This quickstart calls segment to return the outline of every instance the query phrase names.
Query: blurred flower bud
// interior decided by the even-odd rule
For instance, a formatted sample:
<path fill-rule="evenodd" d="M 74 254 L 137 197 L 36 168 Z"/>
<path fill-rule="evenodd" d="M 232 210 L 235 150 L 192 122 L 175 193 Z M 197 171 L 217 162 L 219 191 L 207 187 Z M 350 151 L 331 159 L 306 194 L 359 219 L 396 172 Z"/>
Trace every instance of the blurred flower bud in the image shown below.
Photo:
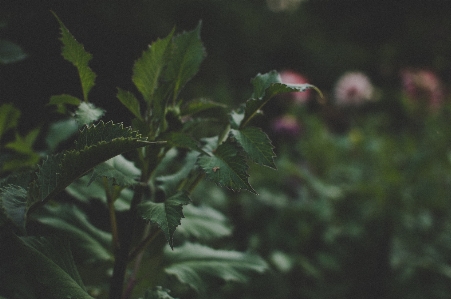
<path fill-rule="evenodd" d="M 373 99 L 374 95 L 374 88 L 368 77 L 364 74 L 360 72 L 347 72 L 339 78 L 336 84 L 334 89 L 334 93 L 336 104 L 343 106 L 359 105 L 365 102 Z"/>
<path fill-rule="evenodd" d="M 287 114 L 273 120 L 271 124 L 271 128 L 273 132 L 277 134 L 289 136 L 294 137 L 299 135 L 301 131 L 301 127 L 295 116 Z"/>
<path fill-rule="evenodd" d="M 294 71 L 290 70 L 285 70 L 279 73 L 280 77 L 282 83 L 289 84 L 304 84 L 308 83 L 308 79 L 304 76 Z M 297 103 L 305 103 L 309 98 L 311 91 L 310 89 L 305 90 L 307 91 L 302 92 L 298 92 L 288 93 L 287 95 L 291 98 Z"/>
<path fill-rule="evenodd" d="M 420 101 L 424 101 L 429 106 L 433 108 L 439 107 L 443 101 L 444 96 L 442 86 L 440 80 L 434 72 L 426 70 L 419 70 L 404 69 L 400 73 L 403 89 L 409 99 L 419 102 Z"/>

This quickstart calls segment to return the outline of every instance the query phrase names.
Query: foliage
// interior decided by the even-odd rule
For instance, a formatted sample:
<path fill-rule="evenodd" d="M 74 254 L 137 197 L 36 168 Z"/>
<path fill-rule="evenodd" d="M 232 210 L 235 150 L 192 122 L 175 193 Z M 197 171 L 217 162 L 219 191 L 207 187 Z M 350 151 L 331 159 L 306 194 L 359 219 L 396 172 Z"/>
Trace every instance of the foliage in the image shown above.
<path fill-rule="evenodd" d="M 2 162 L 1 169 L 6 175 L 0 183 L 0 255 L 1 259 L 0 296 L 31 298 L 93 297 L 126 298 L 173 298 L 159 284 L 166 283 L 165 287 L 178 287 L 165 276 L 174 276 L 180 284 L 206 295 L 208 276 L 222 281 L 246 282 L 250 272 L 261 273 L 268 269 L 267 263 L 255 254 L 210 248 L 207 243 L 231 235 L 231 229 L 224 215 L 209 206 L 190 207 L 184 216 L 183 208 L 191 203 L 191 194 L 203 177 L 235 191 L 244 190 L 256 193 L 248 181 L 249 161 L 275 168 L 273 147 L 265 132 L 251 125 L 254 118 L 271 98 L 281 93 L 317 88 L 308 84 L 288 86 L 279 82 L 277 73 L 260 74 L 253 80 L 254 92 L 252 98 L 235 110 L 211 101 L 198 100 L 187 103 L 180 95 L 183 87 L 197 72 L 206 54 L 200 38 L 201 23 L 194 30 L 176 35 L 174 29 L 166 37 L 153 43 L 134 64 L 132 79 L 139 95 L 118 87 L 117 98 L 134 117 L 131 127 L 126 128 L 121 124 L 99 120 L 106 112 L 90 102 L 89 94 L 95 83 L 96 75 L 89 65 L 92 57 L 55 15 L 61 29 L 62 56 L 76 67 L 80 80 L 82 97 L 66 94 L 50 97 L 50 103 L 66 118 L 52 125 L 46 138 L 48 148 L 38 155 L 32 147 L 40 131 L 34 130 L 23 137 L 16 134 L 16 140 L 3 146 L 19 159 L 16 164 Z M 17 126 L 20 112 L 10 104 L 0 106 L 0 136 Z M 94 278 L 81 270 L 92 267 L 106 271 Z M 212 109 L 220 110 L 215 119 L 205 113 Z M 217 131 L 204 130 L 212 122 L 216 123 Z M 176 236 L 177 227 L 182 223 L 184 229 Z M 194 237 L 204 245 L 189 242 Z M 112 275 L 108 284 L 107 272 L 112 270 Z M 67 148 L 63 143 L 69 144 L 72 139 L 74 146 Z M 164 238 L 171 249 L 166 249 Z"/>

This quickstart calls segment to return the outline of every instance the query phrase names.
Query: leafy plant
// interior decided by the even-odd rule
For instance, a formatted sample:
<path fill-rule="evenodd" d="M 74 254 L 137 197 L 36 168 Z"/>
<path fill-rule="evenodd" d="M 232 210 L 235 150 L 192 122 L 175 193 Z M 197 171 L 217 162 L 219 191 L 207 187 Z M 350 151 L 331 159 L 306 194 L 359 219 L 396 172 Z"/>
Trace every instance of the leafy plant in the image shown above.
<path fill-rule="evenodd" d="M 160 285 L 180 289 L 180 284 L 190 290 L 206 294 L 208 287 L 206 276 L 225 281 L 246 282 L 248 272 L 264 272 L 268 266 L 261 258 L 251 253 L 215 249 L 206 243 L 231 235 L 230 225 L 221 213 L 208 206 L 189 206 L 191 193 L 204 177 L 231 190 L 256 192 L 248 181 L 249 161 L 275 169 L 273 146 L 265 133 L 251 123 L 271 98 L 277 94 L 316 88 L 310 84 L 290 85 L 281 84 L 275 71 L 255 77 L 252 81 L 254 92 L 251 98 L 235 110 L 221 104 L 206 100 L 185 101 L 181 95 L 184 86 L 197 72 L 206 52 L 200 39 L 201 23 L 193 30 L 176 35 L 174 29 L 166 37 L 151 44 L 134 64 L 132 80 L 139 94 L 118 88 L 117 98 L 134 117 L 131 128 L 100 120 L 105 111 L 89 101 L 89 93 L 95 85 L 96 74 L 88 65 L 92 57 L 55 15 L 60 25 L 63 57 L 77 68 L 81 85 L 81 97 L 65 94 L 53 96 L 48 104 L 57 106 L 57 111 L 70 117 L 52 125 L 46 139 L 48 148 L 44 158 L 29 170 L 15 171 L 0 181 L 0 259 L 0 296 L 32 298 L 92 297 L 127 298 L 143 296 L 147 298 L 173 298 Z M 17 111 L 5 104 L 0 111 L 13 121 L 1 122 L 0 133 L 14 126 L 18 118 Z M 36 134 L 32 133 L 8 146 L 18 152 L 31 147 Z M 72 148 L 56 151 L 71 139 L 75 140 Z M 183 229 L 176 234 L 182 221 Z M 179 282 L 178 287 L 170 277 Z"/>

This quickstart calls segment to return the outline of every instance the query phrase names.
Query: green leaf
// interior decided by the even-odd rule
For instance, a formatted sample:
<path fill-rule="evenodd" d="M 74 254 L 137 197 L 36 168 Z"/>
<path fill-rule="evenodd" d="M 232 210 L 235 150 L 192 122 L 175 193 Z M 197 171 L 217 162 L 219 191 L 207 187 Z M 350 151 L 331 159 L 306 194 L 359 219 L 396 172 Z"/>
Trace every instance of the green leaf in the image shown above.
<path fill-rule="evenodd" d="M 17 153 L 28 154 L 33 154 L 35 153 L 32 147 L 35 141 L 39 134 L 40 130 L 41 129 L 38 128 L 31 130 L 27 135 L 23 137 L 16 133 L 15 138 L 15 140 L 5 145 L 5 149 L 6 148 L 16 151 Z"/>
<path fill-rule="evenodd" d="M 69 298 L 92 299 L 85 290 L 82 281 L 74 263 L 70 249 L 69 244 L 61 240 L 57 241 L 45 238 L 31 237 L 27 237 L 19 238 L 13 235 L 9 235 L 1 240 L 0 245 L 0 262 L 7 275 L 0 275 L 0 285 L 4 286 L 11 297 L 15 297 L 19 294 L 24 294 L 23 288 L 26 288 L 26 297 L 31 298 L 45 298 L 54 299 Z M 16 283 L 17 279 L 20 283 Z"/>
<path fill-rule="evenodd" d="M 157 286 L 150 290 L 147 290 L 145 294 L 144 299 L 173 299 L 175 298 L 169 295 L 170 291 L 170 290 L 162 288 L 161 286 Z"/>
<path fill-rule="evenodd" d="M 273 159 L 275 156 L 271 142 L 267 135 L 260 129 L 255 127 L 247 127 L 239 130 L 231 129 L 231 134 L 237 141 L 241 146 L 251 160 L 252 160 L 256 163 L 270 167 L 275 169 L 276 167 Z"/>
<path fill-rule="evenodd" d="M 28 55 L 24 52 L 20 46 L 8 40 L 0 39 L 0 64 L 8 64 L 17 62 L 22 60 L 28 57 Z"/>
<path fill-rule="evenodd" d="M 269 72 L 265 74 L 259 74 L 254 78 L 251 81 L 251 82 L 253 86 L 253 93 L 252 98 L 258 99 L 262 98 L 265 94 L 266 89 L 274 83 L 280 83 L 280 78 L 278 72 L 274 71 Z"/>
<path fill-rule="evenodd" d="M 109 180 L 110 184 L 119 186 L 124 187 L 135 185 L 137 183 L 136 179 L 138 178 L 139 173 L 131 175 L 131 174 L 123 172 L 116 168 L 110 159 L 109 160 L 94 167 L 91 177 L 88 183 L 89 186 L 93 181 L 98 180 L 105 177 Z"/>
<path fill-rule="evenodd" d="M 146 102 L 150 102 L 155 91 L 159 86 L 159 80 L 166 65 L 172 49 L 172 38 L 174 33 L 173 29 L 165 39 L 159 39 L 150 46 L 135 63 L 133 69 L 133 74 L 132 79 L 135 85 L 142 95 Z"/>
<path fill-rule="evenodd" d="M 187 177 L 194 167 L 198 156 L 198 152 L 192 151 L 188 153 L 183 159 L 180 166 L 176 172 L 170 174 L 160 175 L 156 176 L 156 183 L 159 188 L 167 195 L 175 193 L 181 181 Z M 170 164 L 176 159 L 177 163 L 181 156 L 176 155 L 172 156 L 172 152 L 169 151 L 159 166 L 156 172 L 158 173 L 162 168 L 172 168 Z M 162 169 L 166 170 L 167 173 L 167 169 Z"/>
<path fill-rule="evenodd" d="M 76 106 L 80 105 L 82 102 L 80 99 L 74 96 L 66 94 L 63 94 L 59 95 L 55 95 L 50 98 L 48 105 L 57 105 L 66 104 Z"/>
<path fill-rule="evenodd" d="M 92 103 L 82 102 L 78 107 L 75 113 L 75 118 L 79 124 L 80 125 L 88 125 L 98 120 L 105 114 L 105 110 L 102 109 L 97 107 L 93 104 Z"/>
<path fill-rule="evenodd" d="M 0 216 L 1 220 L 0 221 L 2 224 L 8 219 L 17 227 L 24 231 L 25 231 L 26 214 L 28 207 L 28 201 L 27 190 L 19 186 L 9 185 L 5 187 L 0 189 L 0 214 L 4 213 L 5 214 Z"/>
<path fill-rule="evenodd" d="M 101 201 L 107 207 L 107 201 L 105 189 L 103 183 L 99 181 L 95 181 L 88 185 L 90 179 L 90 175 L 86 175 L 75 181 L 66 188 L 66 192 L 81 202 L 86 203 L 90 203 L 93 199 L 97 199 Z M 133 190 L 132 190 L 126 188 L 121 190 L 119 194 L 114 203 L 115 209 L 118 211 L 125 211 L 129 209 L 130 205 L 133 195 Z"/>
<path fill-rule="evenodd" d="M 117 97 L 120 101 L 134 116 L 140 120 L 142 120 L 142 118 L 140 110 L 140 105 L 138 100 L 131 92 L 118 88 L 118 90 Z"/>
<path fill-rule="evenodd" d="M 200 99 L 194 100 L 188 103 L 186 106 L 182 107 L 181 114 L 182 115 L 191 115 L 211 109 L 220 108 L 224 109 L 228 106 L 221 103 L 219 103 L 206 99 L 202 98 Z"/>
<path fill-rule="evenodd" d="M 268 269 L 266 262 L 256 255 L 234 251 L 220 250 L 216 250 L 209 247 L 197 244 L 186 243 L 182 246 L 176 248 L 172 251 L 165 251 L 165 255 L 170 264 L 164 269 L 167 274 L 175 276 L 181 283 L 187 284 L 196 291 L 205 291 L 205 281 L 212 276 L 228 281 L 245 282 L 248 280 L 248 273 L 253 272 L 262 273 Z"/>
<path fill-rule="evenodd" d="M 49 234 L 63 236 L 70 241 L 75 260 L 79 263 L 86 264 L 98 262 L 113 261 L 113 256 L 110 250 L 112 239 L 110 234 L 99 229 L 90 223 L 86 215 L 78 208 L 70 203 L 57 206 L 46 206 L 33 215 L 33 219 L 43 226 L 45 231 Z"/>
<path fill-rule="evenodd" d="M 181 226 L 177 229 L 176 234 L 181 234 L 186 237 L 192 237 L 198 240 L 203 240 L 208 241 L 220 238 L 231 236 L 232 232 L 232 228 L 223 214 L 213 208 L 206 206 L 199 206 L 189 205 L 184 208 L 184 216 L 186 217 L 181 220 Z"/>
<path fill-rule="evenodd" d="M 0 139 L 4 133 L 11 129 L 16 127 L 21 114 L 21 112 L 11 104 L 4 104 L 0 106 Z"/>
<path fill-rule="evenodd" d="M 180 220 L 184 217 L 182 212 L 183 206 L 190 203 L 190 199 L 185 192 L 180 192 L 165 200 L 165 202 L 161 203 L 156 203 L 149 201 L 144 202 L 138 205 L 137 209 L 138 213 L 142 218 L 155 224 L 162 230 L 165 235 L 167 241 L 172 249 L 173 245 L 173 235 L 175 231 L 177 226 L 180 225 Z"/>
<path fill-rule="evenodd" d="M 164 74 L 165 79 L 173 83 L 172 95 L 174 100 L 176 99 L 180 91 L 187 82 L 197 73 L 201 63 L 205 57 L 206 53 L 200 38 L 201 23 L 192 31 L 185 32 L 174 37 L 173 42 L 174 47 L 172 54 Z"/>
<path fill-rule="evenodd" d="M 78 124 L 73 118 L 69 118 L 55 122 L 50 125 L 49 130 L 45 139 L 47 145 L 50 151 L 54 151 L 61 142 L 65 141 L 75 134 L 78 130 Z"/>
<path fill-rule="evenodd" d="M 256 194 L 255 190 L 251 186 L 248 182 L 249 175 L 247 173 L 248 166 L 245 158 L 237 147 L 233 144 L 229 142 L 224 142 L 215 151 L 213 156 L 201 155 L 198 160 L 198 164 L 205 172 L 208 178 L 217 184 L 228 188 L 234 191 L 238 191 L 244 189 Z"/>
<path fill-rule="evenodd" d="M 310 88 L 314 89 L 322 96 L 321 91 L 316 87 L 310 84 L 284 84 L 280 83 L 280 79 L 278 73 L 274 71 L 272 71 L 266 74 L 258 74 L 252 81 L 254 88 L 253 97 L 247 101 L 245 107 L 245 112 L 244 117 L 240 124 L 240 128 L 245 127 L 248 123 L 262 108 L 271 98 L 279 94 L 293 92 L 302 92 Z"/>
<path fill-rule="evenodd" d="M 63 44 L 62 55 L 65 59 L 73 64 L 77 68 L 79 75 L 82 87 L 83 93 L 83 98 L 85 102 L 88 101 L 88 94 L 91 89 L 95 84 L 96 74 L 89 68 L 88 64 L 92 57 L 90 53 L 86 52 L 82 44 L 78 43 L 71 33 L 69 31 L 55 13 L 53 13 L 60 25 L 61 35 L 61 40 Z"/>
<path fill-rule="evenodd" d="M 38 174 L 39 198 L 42 202 L 48 200 L 63 190 L 76 179 L 100 163 L 125 152 L 151 144 L 129 128 L 125 128 L 120 124 L 106 123 L 100 122 L 96 125 L 86 127 L 80 133 L 76 142 L 76 149 L 64 152 L 56 155 L 50 156 L 40 164 Z"/>

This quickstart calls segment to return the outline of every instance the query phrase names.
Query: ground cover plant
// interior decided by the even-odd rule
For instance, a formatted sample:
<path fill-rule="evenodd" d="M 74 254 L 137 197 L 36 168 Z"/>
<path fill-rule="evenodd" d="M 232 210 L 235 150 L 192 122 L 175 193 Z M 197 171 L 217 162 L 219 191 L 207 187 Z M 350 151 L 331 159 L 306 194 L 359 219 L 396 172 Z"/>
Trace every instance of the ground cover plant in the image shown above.
<path fill-rule="evenodd" d="M 15 133 L 14 140 L 2 144 L 0 194 L 0 297 L 12 298 L 171 298 L 168 287 L 185 296 L 207 296 L 213 287 L 224 281 L 245 282 L 252 272 L 261 273 L 268 269 L 267 263 L 257 255 L 228 248 L 218 249 L 221 238 L 231 235 L 231 225 L 222 213 L 207 205 L 191 205 L 191 193 L 204 178 L 233 191 L 244 190 L 256 194 L 248 179 L 248 165 L 253 163 L 275 169 L 273 147 L 267 135 L 252 123 L 269 100 L 278 94 L 316 88 L 309 84 L 282 84 L 278 72 L 259 74 L 252 80 L 253 92 L 252 97 L 237 108 L 205 99 L 185 100 L 180 95 L 183 87 L 196 73 L 206 54 L 200 38 L 201 23 L 192 31 L 176 34 L 174 29 L 167 36 L 152 43 L 133 66 L 132 80 L 137 91 L 133 92 L 117 87 L 117 98 L 134 117 L 131 127 L 101 119 L 106 110 L 96 106 L 89 96 L 91 88 L 95 85 L 96 75 L 88 65 L 92 57 L 56 16 L 60 26 L 63 57 L 75 66 L 79 76 L 81 88 L 80 96 L 64 94 L 51 97 L 49 104 L 66 117 L 51 126 L 45 135 L 46 149 L 40 152 L 33 151 L 33 145 L 40 132 L 35 128 L 24 136 Z M 20 121 L 20 111 L 10 104 L 3 104 L 0 108 L 0 138 L 14 131 Z"/>

